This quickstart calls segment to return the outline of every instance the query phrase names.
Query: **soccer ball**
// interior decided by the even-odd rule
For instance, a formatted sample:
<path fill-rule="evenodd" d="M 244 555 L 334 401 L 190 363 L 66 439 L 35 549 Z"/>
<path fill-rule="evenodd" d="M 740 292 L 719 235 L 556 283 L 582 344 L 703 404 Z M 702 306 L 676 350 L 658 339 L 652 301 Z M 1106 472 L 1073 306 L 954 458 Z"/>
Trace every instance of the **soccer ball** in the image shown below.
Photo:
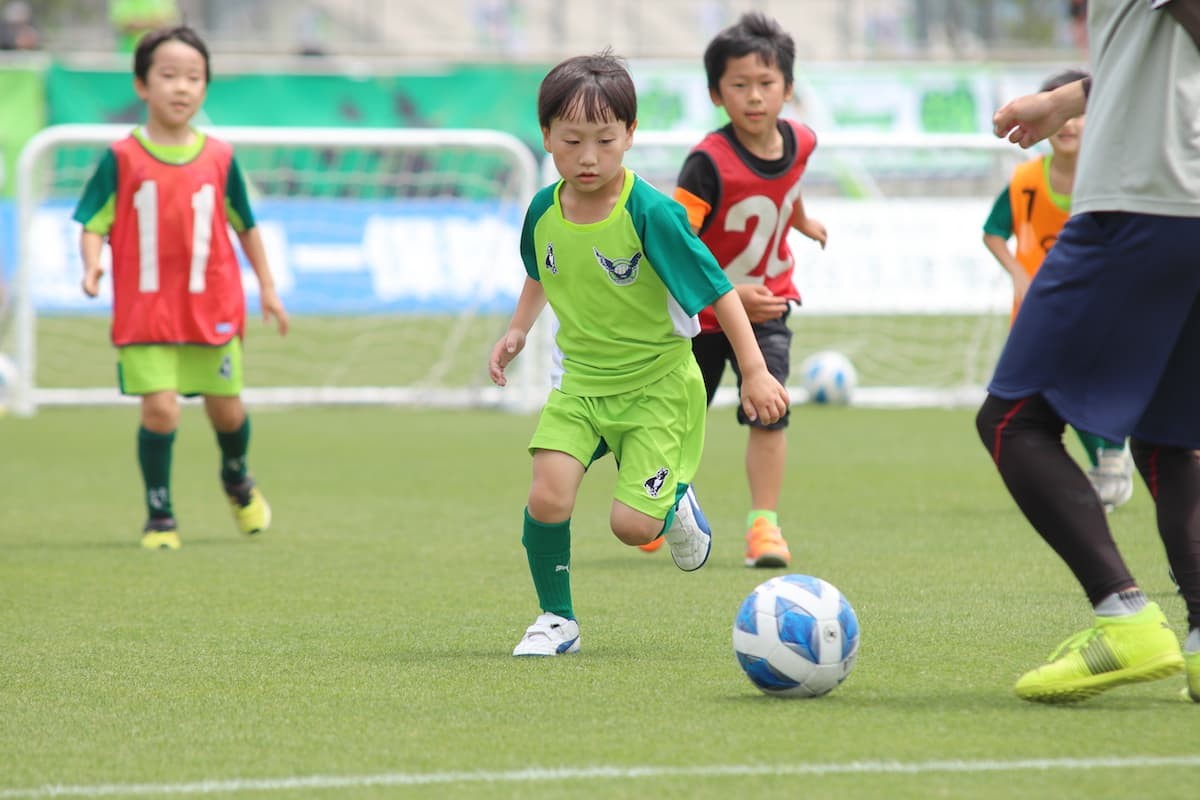
<path fill-rule="evenodd" d="M 757 586 L 739 607 L 733 625 L 733 648 L 739 664 L 754 685 L 768 695 L 790 697 L 815 697 L 827 694 L 843 682 L 853 668 L 859 646 L 859 625 L 853 608 L 837 588 L 822 579 L 805 575 L 792 574 L 775 577 Z"/>
<path fill-rule="evenodd" d="M 823 351 L 811 355 L 801 364 L 801 374 L 802 386 L 807 392 L 810 400 L 818 404 L 845 405 L 850 404 L 857 381 L 857 374 L 853 365 L 845 355 L 835 351 Z"/>

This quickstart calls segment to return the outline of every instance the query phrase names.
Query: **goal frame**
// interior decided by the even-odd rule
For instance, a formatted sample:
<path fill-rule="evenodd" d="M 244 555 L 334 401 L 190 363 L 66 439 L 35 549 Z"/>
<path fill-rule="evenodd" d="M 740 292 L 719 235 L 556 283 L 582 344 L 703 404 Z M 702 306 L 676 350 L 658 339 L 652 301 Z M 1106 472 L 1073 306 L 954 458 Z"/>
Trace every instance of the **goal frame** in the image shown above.
<path fill-rule="evenodd" d="M 33 247 L 30 234 L 38 204 L 36 177 L 46 157 L 58 148 L 69 146 L 104 146 L 129 134 L 129 124 L 66 124 L 47 127 L 31 138 L 20 152 L 16 170 L 17 265 L 13 287 L 13 353 L 17 376 L 9 391 L 9 410 L 16 415 L 30 416 L 42 405 L 108 404 L 134 401 L 110 389 L 49 389 L 36 387 L 36 314 L 32 294 Z M 538 188 L 539 166 L 529 147 L 517 137 L 502 131 L 479 129 L 409 129 L 239 126 L 204 126 L 202 130 L 232 145 L 299 147 L 424 148 L 479 150 L 500 154 L 515 167 L 520 203 L 527 203 Z M 518 359 L 507 388 L 433 389 L 426 387 L 327 387 L 247 388 L 242 395 L 250 404 L 396 404 L 450 407 L 489 406 L 524 412 L 540 406 L 549 387 L 548 368 L 541 368 L 535 356 Z M 548 324 L 535 325 L 530 335 L 530 356 L 547 352 Z"/>

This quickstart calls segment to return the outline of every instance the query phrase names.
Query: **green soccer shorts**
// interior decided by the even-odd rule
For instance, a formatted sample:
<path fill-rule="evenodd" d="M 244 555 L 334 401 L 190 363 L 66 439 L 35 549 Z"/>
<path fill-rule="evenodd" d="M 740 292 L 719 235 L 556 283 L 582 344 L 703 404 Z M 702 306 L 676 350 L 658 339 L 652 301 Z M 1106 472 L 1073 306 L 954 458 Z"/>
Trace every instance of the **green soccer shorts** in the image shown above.
<path fill-rule="evenodd" d="M 565 452 L 587 466 L 610 449 L 616 460 L 619 475 L 613 498 L 656 519 L 664 519 L 696 474 L 704 446 L 706 401 L 703 379 L 694 358 L 689 356 L 678 367 L 652 384 L 630 392 L 600 397 L 571 396 L 554 389 L 544 406 L 529 446 L 530 452 L 541 449 Z"/>
<path fill-rule="evenodd" d="M 242 341 L 236 337 L 222 346 L 179 344 L 124 345 L 118 349 L 118 379 L 120 391 L 126 395 L 142 395 L 163 391 L 174 391 L 182 395 L 236 396 L 241 394 L 243 387 Z"/>

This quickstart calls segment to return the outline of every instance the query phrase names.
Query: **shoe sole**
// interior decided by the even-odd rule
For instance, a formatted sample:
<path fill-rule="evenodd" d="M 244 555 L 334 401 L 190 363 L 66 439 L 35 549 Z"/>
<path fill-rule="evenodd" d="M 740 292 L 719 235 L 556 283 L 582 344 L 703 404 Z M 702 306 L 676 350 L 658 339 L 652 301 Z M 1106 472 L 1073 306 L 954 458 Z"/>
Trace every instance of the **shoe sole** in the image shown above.
<path fill-rule="evenodd" d="M 550 653 L 542 652 L 518 652 L 515 648 L 512 655 L 519 658 L 544 658 L 578 653 L 580 649 L 580 641 L 578 636 L 565 648 L 567 649 Z"/>
<path fill-rule="evenodd" d="M 677 568 L 688 573 L 696 571 L 702 568 L 707 562 L 711 553 L 711 537 L 710 535 L 708 548 L 706 551 L 704 557 L 699 563 L 694 566 L 688 567 L 680 564 L 679 561 L 674 559 L 674 554 L 672 554 L 673 560 Z"/>
<path fill-rule="evenodd" d="M 1053 686 L 1040 686 L 1014 689 L 1017 696 L 1024 700 L 1052 704 L 1065 704 L 1083 701 L 1119 686 L 1168 678 L 1184 670 L 1184 662 L 1179 654 L 1171 654 L 1158 657 L 1137 667 L 1089 676 L 1070 683 L 1064 683 Z"/>
<path fill-rule="evenodd" d="M 143 540 L 140 546 L 144 549 L 155 551 L 160 550 L 180 550 L 181 544 L 177 542 L 155 541 L 154 540 L 148 541 Z"/>
<path fill-rule="evenodd" d="M 770 553 L 761 555 L 756 558 L 746 557 L 744 566 L 758 568 L 780 568 L 787 567 L 790 562 L 790 558 L 777 554 Z"/>
<path fill-rule="evenodd" d="M 703 567 L 707 562 L 711 554 L 712 542 L 712 536 L 711 527 L 697 501 L 694 500 L 694 490 L 690 489 L 683 499 L 688 502 L 694 522 L 707 539 L 705 552 L 703 558 L 694 566 L 683 566 L 675 556 L 675 552 L 671 550 L 672 559 L 677 568 L 688 573 L 696 571 Z M 670 542 L 666 541 L 670 550 Z M 692 494 L 690 499 L 687 495 Z"/>

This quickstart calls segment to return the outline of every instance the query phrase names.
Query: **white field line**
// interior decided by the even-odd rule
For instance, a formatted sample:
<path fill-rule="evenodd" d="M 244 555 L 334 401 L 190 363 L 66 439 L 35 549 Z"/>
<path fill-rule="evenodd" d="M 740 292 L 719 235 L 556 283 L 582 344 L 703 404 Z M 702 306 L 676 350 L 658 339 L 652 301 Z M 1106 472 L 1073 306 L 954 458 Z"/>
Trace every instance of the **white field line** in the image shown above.
<path fill-rule="evenodd" d="M 694 767 L 614 767 L 550 768 L 504 771 L 409 773 L 387 773 L 343 776 L 319 775 L 278 778 L 205 780 L 196 782 L 75 785 L 45 785 L 40 787 L 0 789 L 0 800 L 14 800 L 28 798 L 131 796 L 161 796 L 326 789 L 354 789 L 373 786 L 408 786 L 483 783 L 532 783 L 552 781 L 609 780 L 629 780 L 670 777 L 720 777 L 864 774 L 899 774 L 1016 772 L 1173 767 L 1200 768 L 1200 755 L 1171 757 L 1137 756 L 1043 759 L 909 762 L 875 761 L 817 764 L 775 765 L 721 765 Z"/>

